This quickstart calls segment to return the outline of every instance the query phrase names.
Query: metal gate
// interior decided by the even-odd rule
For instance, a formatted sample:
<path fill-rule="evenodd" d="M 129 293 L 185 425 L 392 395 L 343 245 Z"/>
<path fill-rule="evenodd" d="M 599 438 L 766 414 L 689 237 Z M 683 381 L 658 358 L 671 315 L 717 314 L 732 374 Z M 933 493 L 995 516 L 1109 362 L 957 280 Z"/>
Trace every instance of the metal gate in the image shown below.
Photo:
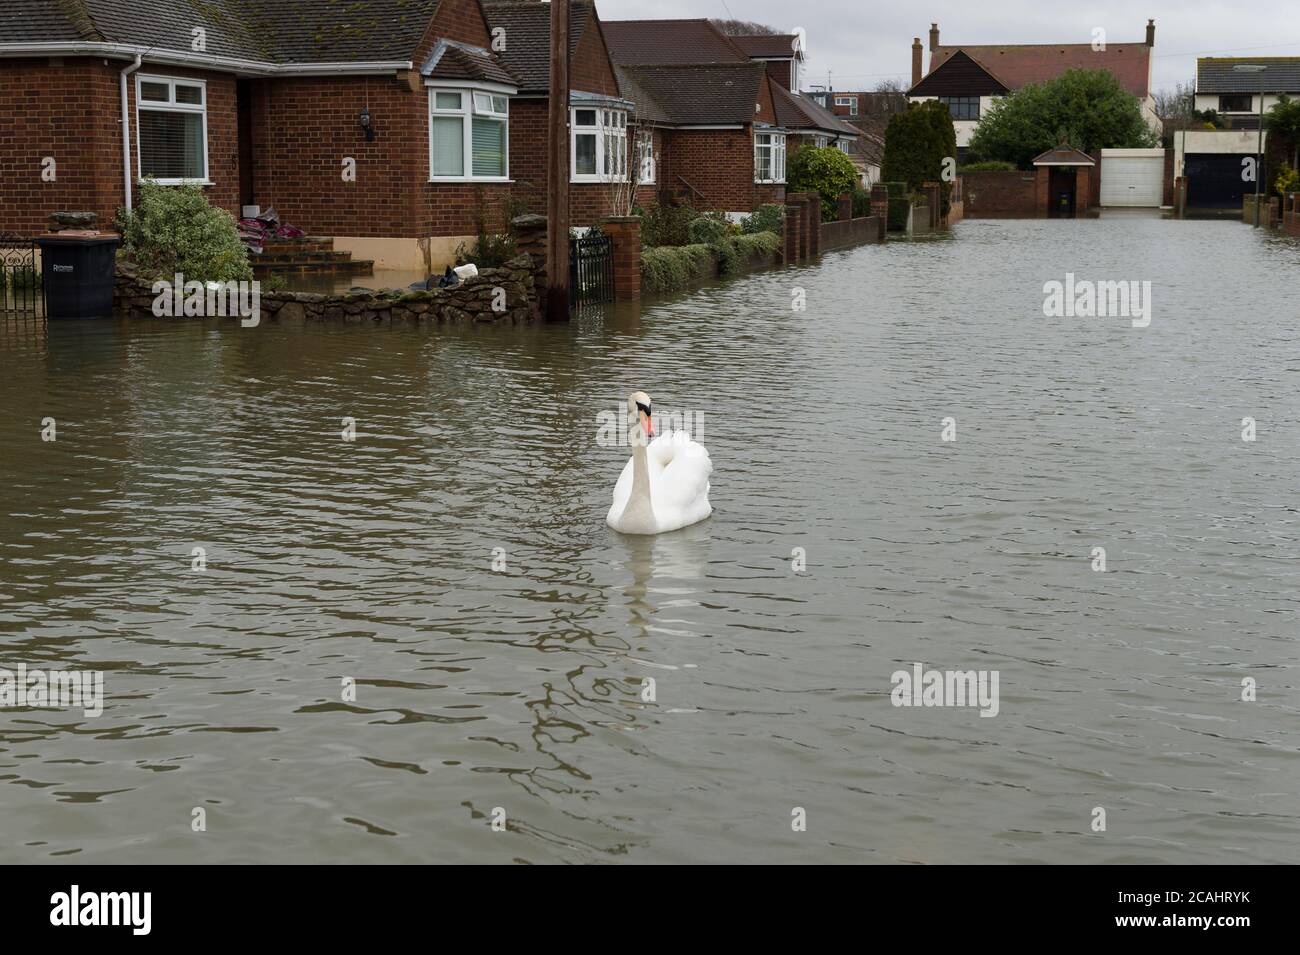
<path fill-rule="evenodd" d="M 570 307 L 576 307 L 613 301 L 614 288 L 612 256 L 612 238 L 606 234 L 590 233 L 582 238 L 570 238 Z"/>
<path fill-rule="evenodd" d="M 0 314 L 7 316 L 37 316 L 41 294 L 41 275 L 37 266 L 36 245 L 33 240 L 13 235 L 0 233 Z"/>

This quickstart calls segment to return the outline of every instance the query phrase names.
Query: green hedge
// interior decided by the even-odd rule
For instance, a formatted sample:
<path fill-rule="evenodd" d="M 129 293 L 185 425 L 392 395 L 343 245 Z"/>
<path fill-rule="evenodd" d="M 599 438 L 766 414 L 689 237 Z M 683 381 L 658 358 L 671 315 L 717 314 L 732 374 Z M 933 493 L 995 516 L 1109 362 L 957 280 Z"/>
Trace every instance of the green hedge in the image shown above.
<path fill-rule="evenodd" d="M 710 244 L 694 244 L 679 246 L 662 246 L 643 249 L 641 267 L 643 292 L 660 294 L 681 290 L 714 276 L 725 276 L 735 274 L 745 266 L 763 260 L 770 260 L 780 247 L 782 237 L 772 232 L 759 232 L 751 234 L 723 237 Z"/>
<path fill-rule="evenodd" d="M 1014 171 L 1017 167 L 1013 163 L 1001 160 L 987 160 L 963 166 L 958 169 L 958 173 L 981 171 Z"/>

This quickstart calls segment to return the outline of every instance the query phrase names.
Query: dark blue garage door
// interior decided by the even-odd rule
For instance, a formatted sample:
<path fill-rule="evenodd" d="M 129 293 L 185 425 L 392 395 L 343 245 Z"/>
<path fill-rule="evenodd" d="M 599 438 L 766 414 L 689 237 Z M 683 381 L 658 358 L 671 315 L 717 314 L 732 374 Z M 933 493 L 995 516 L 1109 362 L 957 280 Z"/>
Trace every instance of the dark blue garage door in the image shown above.
<path fill-rule="evenodd" d="M 1195 208 L 1240 208 L 1245 192 L 1255 193 L 1255 183 L 1243 180 L 1243 159 L 1250 158 L 1240 154 L 1186 154 L 1184 161 L 1184 173 L 1187 179 L 1187 206 Z"/>

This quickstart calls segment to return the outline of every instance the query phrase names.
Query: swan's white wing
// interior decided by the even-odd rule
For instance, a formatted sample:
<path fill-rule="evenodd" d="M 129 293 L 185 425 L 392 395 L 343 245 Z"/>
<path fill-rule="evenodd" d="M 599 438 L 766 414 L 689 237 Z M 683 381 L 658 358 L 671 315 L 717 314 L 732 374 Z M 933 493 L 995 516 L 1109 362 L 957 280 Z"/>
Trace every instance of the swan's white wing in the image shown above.
<path fill-rule="evenodd" d="M 652 487 L 652 498 L 657 516 L 677 526 L 703 519 L 712 511 L 708 501 L 709 481 L 712 465 L 706 448 L 680 432 L 665 435 L 649 447 L 656 452 L 654 459 L 662 466 L 651 469 Z"/>

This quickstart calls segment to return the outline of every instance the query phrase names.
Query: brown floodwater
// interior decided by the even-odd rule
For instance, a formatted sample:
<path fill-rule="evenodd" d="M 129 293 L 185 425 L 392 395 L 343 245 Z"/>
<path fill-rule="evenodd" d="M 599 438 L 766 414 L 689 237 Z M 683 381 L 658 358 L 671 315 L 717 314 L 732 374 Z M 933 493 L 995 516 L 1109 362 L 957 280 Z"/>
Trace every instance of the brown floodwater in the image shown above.
<path fill-rule="evenodd" d="M 860 247 L 639 306 L 594 311 L 551 327 L 257 326 L 204 320 L 0 323 L 0 664 L 103 672 L 104 711 L 0 708 L 0 862 L 965 862 L 1179 863 L 1300 861 L 1300 723 L 1296 707 L 1300 592 L 1300 347 L 1294 286 L 1300 243 L 1232 223 L 1106 218 L 1090 221 L 961 222 L 950 239 Z M 649 540 L 619 536 L 603 522 L 627 450 L 600 442 L 601 417 L 639 388 L 662 412 L 692 413 L 714 463 L 710 520 Z M 1121 318 L 1046 318 L 1043 284 L 1076 279 L 1151 281 L 1149 326 Z M 892 706 L 892 673 L 912 667 L 998 672 L 999 709 Z"/>

